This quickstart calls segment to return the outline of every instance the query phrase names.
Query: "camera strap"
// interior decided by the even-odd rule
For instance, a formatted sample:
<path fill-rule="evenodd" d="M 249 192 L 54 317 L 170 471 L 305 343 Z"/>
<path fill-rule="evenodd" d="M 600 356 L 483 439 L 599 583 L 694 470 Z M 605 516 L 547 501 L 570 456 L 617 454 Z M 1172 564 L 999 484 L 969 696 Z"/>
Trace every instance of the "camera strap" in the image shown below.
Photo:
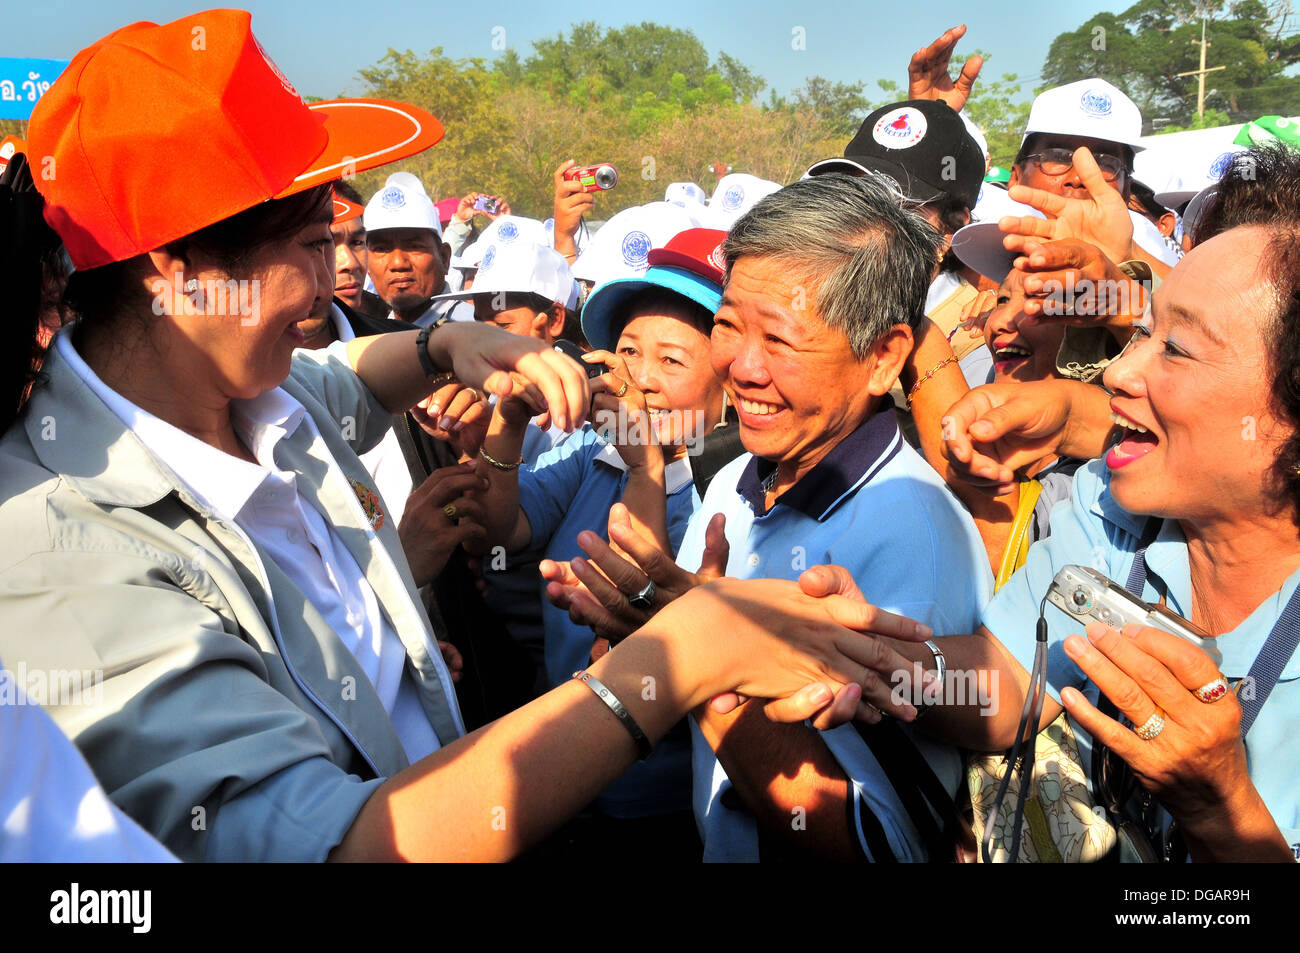
<path fill-rule="evenodd" d="M 1300 645 L 1300 587 L 1297 587 L 1286 604 L 1246 676 L 1246 682 L 1254 689 L 1245 698 L 1239 697 L 1242 714 L 1241 733 L 1244 738 L 1278 681 L 1284 669 Z M 1125 588 L 1138 599 L 1143 599 L 1145 584 L 1150 574 L 1146 561 L 1146 550 L 1159 534 L 1163 520 L 1149 519 L 1144 529 Z"/>

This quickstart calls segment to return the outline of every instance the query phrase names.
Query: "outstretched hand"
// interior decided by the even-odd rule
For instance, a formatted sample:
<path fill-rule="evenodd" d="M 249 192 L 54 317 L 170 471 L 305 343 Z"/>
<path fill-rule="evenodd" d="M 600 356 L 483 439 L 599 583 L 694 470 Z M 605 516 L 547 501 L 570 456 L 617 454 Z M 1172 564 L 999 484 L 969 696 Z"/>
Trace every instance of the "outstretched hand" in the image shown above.
<path fill-rule="evenodd" d="M 949 74 L 950 60 L 957 43 L 966 33 L 966 25 L 961 25 L 948 30 L 928 46 L 914 53 L 908 67 L 909 84 L 908 99 L 936 100 L 946 102 L 955 112 L 963 109 L 984 62 L 981 56 L 971 56 L 964 63 L 956 81 Z"/>
<path fill-rule="evenodd" d="M 632 525 L 628 510 L 621 502 L 611 508 L 608 525 L 610 538 L 629 558 L 622 557 L 597 534 L 585 530 L 577 539 L 589 559 L 576 558 L 568 563 L 544 560 L 540 567 L 542 576 L 547 579 L 546 596 L 555 606 L 567 610 L 573 622 L 591 627 L 599 637 L 616 643 L 642 625 L 659 610 L 694 587 L 724 575 L 729 552 L 725 534 L 725 517 L 717 513 L 706 527 L 706 544 L 699 571 L 692 573 L 680 567 L 650 539 L 640 534 Z M 648 581 L 655 582 L 655 592 L 650 609 L 633 607 L 629 599 L 645 588 Z"/>
<path fill-rule="evenodd" d="M 1028 244 L 1074 238 L 1094 244 L 1114 263 L 1130 259 L 1133 229 L 1126 202 L 1120 192 L 1105 179 L 1090 150 L 1081 146 L 1073 155 L 1074 167 L 1088 193 L 1088 198 L 1073 198 L 1017 184 L 1009 189 L 1009 197 L 1042 212 L 1048 218 L 1007 216 L 999 220 L 999 228 L 1005 233 L 1003 244 L 1010 251 L 1024 253 Z"/>
<path fill-rule="evenodd" d="M 997 497 L 1016 489 L 1017 472 L 1053 453 L 1087 460 L 1102 455 L 1111 433 L 1107 392 L 1082 382 L 1049 379 L 1044 381 L 995 383 L 975 387 L 956 402 L 942 419 L 944 455 L 955 474 L 965 482 Z"/>
<path fill-rule="evenodd" d="M 867 723 L 878 723 L 885 714 L 905 721 L 916 718 L 916 709 L 895 692 L 896 672 L 912 670 L 911 663 L 878 636 L 917 643 L 933 636 L 932 630 L 920 622 L 879 609 L 868 602 L 846 569 L 839 566 L 823 565 L 809 568 L 797 580 L 803 594 L 814 599 L 836 624 L 872 637 L 863 647 L 866 654 L 856 656 L 866 668 L 857 682 L 840 687 L 829 702 L 812 717 L 814 726 L 822 731 L 854 718 Z M 728 692 L 715 696 L 708 704 L 709 711 L 719 714 L 728 714 L 749 698 L 741 692 Z M 772 720 L 785 721 L 782 706 L 770 702 L 764 709 Z M 922 682 L 932 680 L 933 674 L 926 672 Z M 790 698 L 785 704 L 792 706 L 801 702 Z"/>
<path fill-rule="evenodd" d="M 466 322 L 453 322 L 442 327 L 430 340 L 430 349 L 443 352 L 435 357 L 440 367 L 452 366 L 458 380 L 468 386 L 505 399 L 526 392 L 537 395 L 536 403 L 544 403 L 555 425 L 566 430 L 577 429 L 585 420 L 591 397 L 584 369 L 571 359 L 549 348 L 541 341 L 511 334 L 489 325 Z"/>

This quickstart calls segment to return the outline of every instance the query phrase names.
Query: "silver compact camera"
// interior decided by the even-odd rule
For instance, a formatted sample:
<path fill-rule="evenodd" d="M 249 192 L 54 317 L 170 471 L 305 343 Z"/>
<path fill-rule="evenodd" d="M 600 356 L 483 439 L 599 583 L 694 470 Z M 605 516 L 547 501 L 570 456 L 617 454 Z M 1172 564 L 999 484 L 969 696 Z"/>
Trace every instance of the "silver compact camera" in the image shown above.
<path fill-rule="evenodd" d="M 1184 639 L 1204 651 L 1220 667 L 1222 660 L 1214 638 L 1197 626 L 1161 605 L 1145 603 L 1100 573 L 1090 568 L 1077 565 L 1068 565 L 1058 571 L 1047 593 L 1047 600 L 1068 615 L 1084 624 L 1093 621 L 1101 622 L 1118 630 L 1127 624 L 1155 627 Z"/>

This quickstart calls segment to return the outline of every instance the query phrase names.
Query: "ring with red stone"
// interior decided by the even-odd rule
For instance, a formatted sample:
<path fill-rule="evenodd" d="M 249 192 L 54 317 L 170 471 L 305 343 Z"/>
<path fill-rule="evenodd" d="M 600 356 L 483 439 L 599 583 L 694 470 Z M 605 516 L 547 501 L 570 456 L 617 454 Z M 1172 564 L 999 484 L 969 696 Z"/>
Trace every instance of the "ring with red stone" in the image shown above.
<path fill-rule="evenodd" d="M 1221 676 L 1192 691 L 1196 698 L 1202 702 L 1207 704 L 1219 701 L 1229 693 L 1229 688 L 1226 680 Z"/>

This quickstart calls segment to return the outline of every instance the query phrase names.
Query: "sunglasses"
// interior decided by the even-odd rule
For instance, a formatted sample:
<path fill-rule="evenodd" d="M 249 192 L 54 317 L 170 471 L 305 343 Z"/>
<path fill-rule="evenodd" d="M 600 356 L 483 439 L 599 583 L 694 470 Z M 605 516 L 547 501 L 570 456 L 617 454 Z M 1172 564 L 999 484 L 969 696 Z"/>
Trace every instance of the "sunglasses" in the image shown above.
<path fill-rule="evenodd" d="M 1027 155 L 1025 159 L 1033 162 L 1047 175 L 1065 175 L 1074 165 L 1074 151 L 1063 147 L 1053 147 L 1034 154 Z M 1119 157 L 1098 152 L 1094 157 L 1106 182 L 1114 182 L 1127 171 L 1125 161 Z"/>

